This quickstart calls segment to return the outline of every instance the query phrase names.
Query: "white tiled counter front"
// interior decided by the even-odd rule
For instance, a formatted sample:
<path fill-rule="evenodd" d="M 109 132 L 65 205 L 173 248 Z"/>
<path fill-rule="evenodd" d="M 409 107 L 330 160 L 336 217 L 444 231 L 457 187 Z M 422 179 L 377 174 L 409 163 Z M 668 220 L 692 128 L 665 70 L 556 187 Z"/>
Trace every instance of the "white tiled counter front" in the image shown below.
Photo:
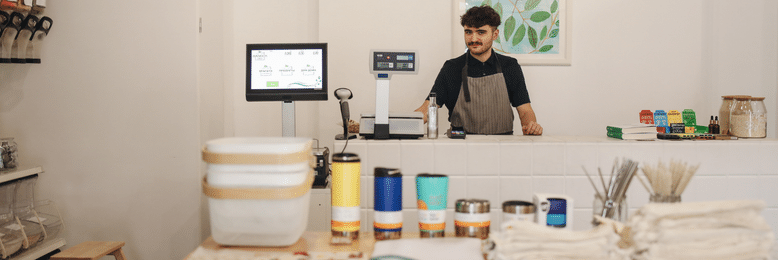
<path fill-rule="evenodd" d="M 763 214 L 774 230 L 778 225 L 778 139 L 753 139 L 696 141 L 692 140 L 674 141 L 624 141 L 605 137 L 529 136 L 470 136 L 466 140 L 443 138 L 432 140 L 349 140 L 345 151 L 357 154 L 361 158 L 362 174 L 361 180 L 363 217 L 361 230 L 372 230 L 373 186 L 373 171 L 375 167 L 401 168 L 403 176 L 404 231 L 414 232 L 418 231 L 415 197 L 415 176 L 420 173 L 440 173 L 450 176 L 447 230 L 453 232 L 453 206 L 456 199 L 467 198 L 487 199 L 491 202 L 492 228 L 500 225 L 502 201 L 519 200 L 531 201 L 534 193 L 553 193 L 571 195 L 574 200 L 574 230 L 584 230 L 590 228 L 594 192 L 581 166 L 596 178 L 598 166 L 607 177 L 616 158 L 628 158 L 643 164 L 655 165 L 659 160 L 667 164 L 671 159 L 686 162 L 692 165 L 701 165 L 682 197 L 683 202 L 714 200 L 741 199 L 765 200 L 767 207 Z M 648 192 L 635 180 L 627 192 L 631 213 L 648 202 Z M 335 141 L 333 153 L 341 152 L 347 141 Z"/>

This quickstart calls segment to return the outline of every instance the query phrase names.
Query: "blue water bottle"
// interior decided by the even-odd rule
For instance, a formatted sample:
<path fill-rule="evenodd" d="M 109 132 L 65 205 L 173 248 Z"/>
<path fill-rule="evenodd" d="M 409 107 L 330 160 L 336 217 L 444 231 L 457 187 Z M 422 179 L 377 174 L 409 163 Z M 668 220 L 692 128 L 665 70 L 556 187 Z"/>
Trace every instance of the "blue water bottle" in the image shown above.
<path fill-rule="evenodd" d="M 402 208 L 402 175 L 399 169 L 385 168 L 377 167 L 374 171 L 374 175 L 375 179 L 374 184 L 374 232 L 376 240 L 400 239 L 403 221 Z"/>

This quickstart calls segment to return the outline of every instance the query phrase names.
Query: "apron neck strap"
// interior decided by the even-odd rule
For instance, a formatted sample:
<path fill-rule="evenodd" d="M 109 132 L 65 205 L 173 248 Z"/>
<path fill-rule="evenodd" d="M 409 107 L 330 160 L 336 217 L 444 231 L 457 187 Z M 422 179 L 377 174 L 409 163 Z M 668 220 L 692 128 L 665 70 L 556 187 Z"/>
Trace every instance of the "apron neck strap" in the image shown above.
<path fill-rule="evenodd" d="M 468 66 L 471 55 L 469 49 L 468 49 L 466 53 L 467 57 L 462 72 L 462 88 L 466 103 L 471 101 L 469 88 L 468 85 Z M 502 69 L 498 58 L 496 53 L 492 50 L 492 55 L 493 55 L 495 59 L 496 65 L 496 70 L 498 74 L 502 74 Z"/>

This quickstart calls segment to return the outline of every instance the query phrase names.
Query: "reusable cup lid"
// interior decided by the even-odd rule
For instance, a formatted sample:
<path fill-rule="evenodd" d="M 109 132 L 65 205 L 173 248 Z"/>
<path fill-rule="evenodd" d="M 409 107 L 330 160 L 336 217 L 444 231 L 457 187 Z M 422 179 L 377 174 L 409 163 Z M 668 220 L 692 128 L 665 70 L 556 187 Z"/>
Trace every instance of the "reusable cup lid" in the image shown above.
<path fill-rule="evenodd" d="M 390 168 L 376 167 L 374 171 L 374 176 L 377 177 L 402 177 L 401 171 L 398 169 L 394 168 Z"/>
<path fill-rule="evenodd" d="M 486 213 L 490 212 L 490 203 L 488 200 L 478 199 L 458 199 L 455 204 L 456 212 L 465 213 Z"/>
<path fill-rule="evenodd" d="M 419 177 L 438 178 L 444 178 L 449 176 L 442 174 L 434 174 L 426 173 L 422 173 L 417 175 L 417 179 Z"/>
<path fill-rule="evenodd" d="M 337 154 L 333 154 L 333 162 L 360 162 L 360 160 L 357 154 L 351 153 L 335 153 Z"/>
<path fill-rule="evenodd" d="M 518 214 L 530 214 L 535 212 L 535 205 L 532 203 L 524 201 L 505 201 L 502 206 L 503 208 L 503 212 L 507 213 Z"/>

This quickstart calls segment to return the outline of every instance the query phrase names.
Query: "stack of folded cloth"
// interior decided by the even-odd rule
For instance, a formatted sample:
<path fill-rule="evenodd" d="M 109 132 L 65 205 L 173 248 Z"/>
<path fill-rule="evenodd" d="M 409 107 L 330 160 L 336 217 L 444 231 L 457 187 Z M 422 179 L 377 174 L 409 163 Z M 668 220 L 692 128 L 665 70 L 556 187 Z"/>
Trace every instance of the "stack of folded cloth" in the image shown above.
<path fill-rule="evenodd" d="M 494 248 L 489 254 L 490 259 L 552 259 L 557 260 L 580 259 L 617 260 L 629 259 L 629 252 L 621 249 L 617 245 L 621 239 L 616 232 L 615 222 L 606 222 L 592 229 L 584 231 L 575 231 L 559 229 L 545 226 L 532 222 L 514 220 L 503 224 L 501 232 L 492 232 L 489 237 L 494 243 Z"/>
<path fill-rule="evenodd" d="M 680 203 L 648 203 L 629 219 L 629 227 L 633 244 L 633 259 L 639 260 L 648 259 L 725 259 L 729 260 L 746 259 L 768 259 L 775 240 L 774 235 L 769 225 L 765 221 L 761 213 L 765 206 L 763 201 L 714 201 L 710 202 Z"/>

